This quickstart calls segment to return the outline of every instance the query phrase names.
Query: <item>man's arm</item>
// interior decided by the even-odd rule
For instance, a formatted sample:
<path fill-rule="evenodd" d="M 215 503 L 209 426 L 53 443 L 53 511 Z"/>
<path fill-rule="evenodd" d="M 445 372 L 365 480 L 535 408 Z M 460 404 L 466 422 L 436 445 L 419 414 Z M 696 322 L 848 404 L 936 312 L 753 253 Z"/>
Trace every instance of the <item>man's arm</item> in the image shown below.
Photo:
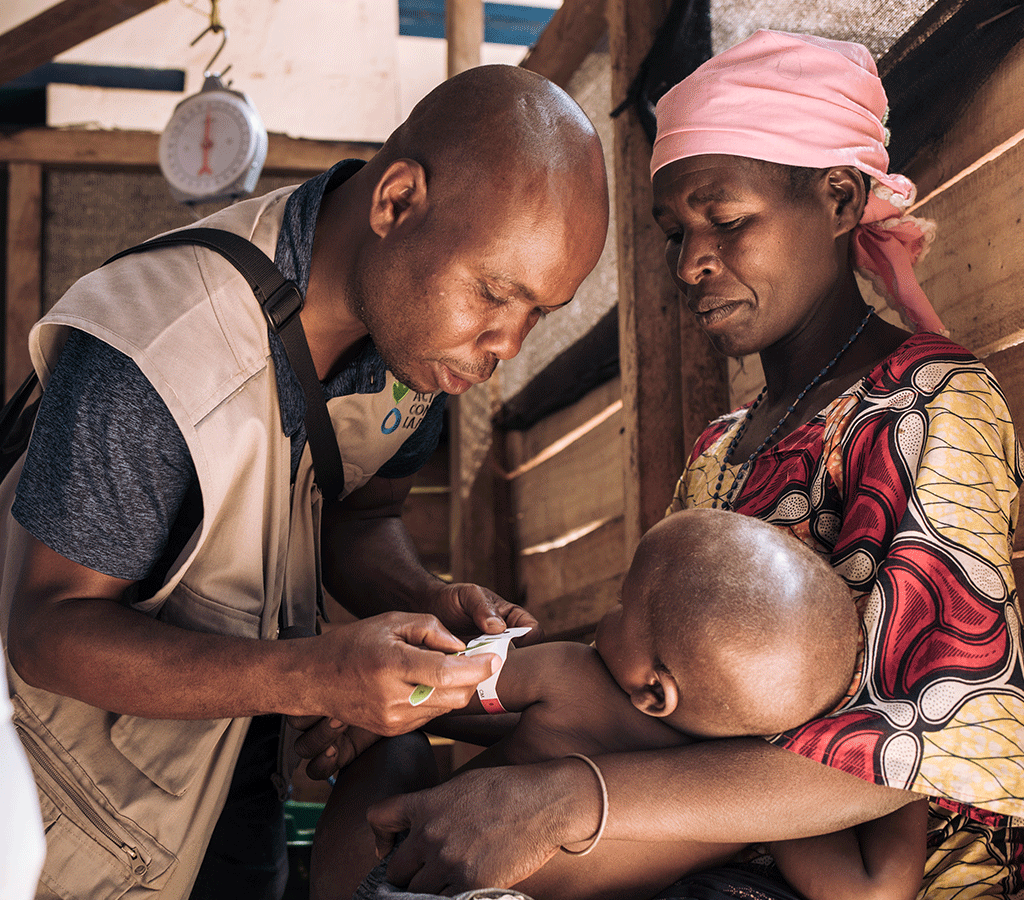
<path fill-rule="evenodd" d="M 445 655 L 463 646 L 431 616 L 397 613 L 335 628 L 321 636 L 287 641 L 264 641 L 189 631 L 152 619 L 120 602 L 131 582 L 107 576 L 67 560 L 37 540 L 30 539 L 11 613 L 7 650 L 14 668 L 28 683 L 114 712 L 156 718 L 221 718 L 272 712 L 335 717 L 382 734 L 395 734 L 414 729 L 438 714 L 465 705 L 478 682 L 490 674 L 493 656 L 464 658 Z M 420 708 L 408 705 L 409 691 L 419 682 L 436 685 L 433 695 Z"/>
<path fill-rule="evenodd" d="M 791 885 L 809 900 L 914 900 L 920 889 L 926 859 L 928 800 L 920 798 L 885 816 L 839 832 L 772 844 L 771 851 L 781 871 Z"/>
<path fill-rule="evenodd" d="M 342 500 L 324 505 L 321 528 L 322 577 L 327 591 L 350 612 L 362 618 L 393 610 L 434 614 L 444 626 L 460 634 L 497 633 L 514 624 L 533 628 L 525 642 L 540 640 L 541 632 L 534 617 L 481 586 L 470 584 L 448 584 L 425 570 L 401 517 L 402 506 L 411 488 L 413 478 L 391 479 L 375 476 L 365 485 Z M 311 778 L 326 779 L 352 759 L 352 748 L 347 745 L 344 733 L 351 720 L 336 716 L 292 718 L 292 725 L 302 733 L 295 741 L 296 752 L 308 761 L 306 771 Z M 437 680 L 425 680 L 415 683 L 438 684 Z"/>
<path fill-rule="evenodd" d="M 347 609 L 361 618 L 388 610 L 428 612 L 438 617 L 445 626 L 460 634 L 496 633 L 508 626 L 530 626 L 533 630 L 522 643 L 533 643 L 542 637 L 536 618 L 486 588 L 472 584 L 448 584 L 430 573 L 423 567 L 411 538 L 401 518 L 402 506 L 411 488 L 413 478 L 391 479 L 374 476 L 366 485 L 340 501 L 325 505 L 322 517 L 321 535 L 323 579 L 326 589 Z"/>

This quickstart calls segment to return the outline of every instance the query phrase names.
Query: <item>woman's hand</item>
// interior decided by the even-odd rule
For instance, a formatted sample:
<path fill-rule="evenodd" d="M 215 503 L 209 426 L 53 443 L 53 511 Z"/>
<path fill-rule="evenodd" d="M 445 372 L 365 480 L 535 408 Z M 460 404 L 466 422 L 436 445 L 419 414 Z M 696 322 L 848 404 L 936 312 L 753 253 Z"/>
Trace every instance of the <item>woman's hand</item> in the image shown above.
<path fill-rule="evenodd" d="M 378 857 L 391 851 L 396 833 L 410 832 L 394 853 L 387 871 L 388 882 L 411 891 L 451 895 L 476 887 L 507 887 L 518 883 L 544 865 L 563 844 L 585 840 L 595 831 L 600 815 L 600 801 L 592 771 L 578 760 L 562 760 L 530 766 L 475 769 L 461 774 L 436 788 L 392 797 L 369 808 L 368 818 L 376 837 Z"/>

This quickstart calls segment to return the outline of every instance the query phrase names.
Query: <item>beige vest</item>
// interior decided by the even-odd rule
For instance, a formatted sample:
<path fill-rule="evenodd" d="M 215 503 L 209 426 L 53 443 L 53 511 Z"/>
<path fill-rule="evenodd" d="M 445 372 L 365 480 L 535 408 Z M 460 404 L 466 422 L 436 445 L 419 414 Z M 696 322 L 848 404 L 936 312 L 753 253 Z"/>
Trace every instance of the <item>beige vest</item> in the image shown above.
<path fill-rule="evenodd" d="M 246 282 L 233 266 L 213 251 L 191 246 L 149 251 L 112 263 L 81 279 L 30 334 L 32 360 L 45 387 L 70 327 L 94 334 L 132 358 L 165 400 L 189 447 L 203 492 L 204 522 L 172 568 L 161 591 L 135 605 L 143 613 L 187 629 L 258 639 L 275 639 L 281 602 L 311 603 L 320 595 L 319 538 L 320 495 L 313 478 L 308 446 L 291 489 L 289 440 L 283 433 L 264 317 Z M 111 900 L 122 897 L 187 897 L 224 798 L 249 719 L 189 721 L 154 720 L 114 714 L 26 685 L 8 665 L 16 723 L 36 774 L 47 835 L 47 858 L 38 896 Z M 346 494 L 363 485 L 414 431 L 434 396 L 407 390 L 389 374 L 379 394 L 340 397 L 328 402 L 344 462 Z M 237 204 L 202 223 L 241 233 L 272 257 L 290 188 Z M 0 546 L 5 557 L 0 582 L 3 635 L 25 534 L 9 514 L 20 463 L 0 487 Z"/>

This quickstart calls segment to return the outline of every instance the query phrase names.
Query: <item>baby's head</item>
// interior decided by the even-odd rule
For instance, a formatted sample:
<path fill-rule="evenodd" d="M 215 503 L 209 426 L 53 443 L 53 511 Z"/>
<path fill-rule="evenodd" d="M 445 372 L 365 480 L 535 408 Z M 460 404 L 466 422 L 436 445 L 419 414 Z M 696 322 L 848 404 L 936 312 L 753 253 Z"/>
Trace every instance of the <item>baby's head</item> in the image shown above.
<path fill-rule="evenodd" d="M 642 712 L 663 718 L 676 729 L 700 738 L 776 734 L 829 712 L 841 700 L 853 677 L 858 642 L 859 620 L 849 588 L 827 563 L 786 531 L 754 518 L 720 510 L 694 509 L 675 513 L 655 525 L 641 540 L 622 587 L 622 602 L 603 618 L 597 631 L 597 648 L 615 679 Z"/>

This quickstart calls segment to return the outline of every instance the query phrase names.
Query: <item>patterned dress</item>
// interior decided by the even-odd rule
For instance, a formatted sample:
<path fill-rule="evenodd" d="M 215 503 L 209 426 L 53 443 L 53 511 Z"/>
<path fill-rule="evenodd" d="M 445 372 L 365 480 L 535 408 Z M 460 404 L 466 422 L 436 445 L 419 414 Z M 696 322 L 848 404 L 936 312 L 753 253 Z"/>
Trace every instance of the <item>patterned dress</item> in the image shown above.
<path fill-rule="evenodd" d="M 861 662 L 847 697 L 832 714 L 771 739 L 774 743 L 872 782 L 932 796 L 928 862 L 920 898 L 1024 897 L 1024 666 L 1021 613 L 1010 565 L 1023 466 L 1004 397 L 989 372 L 967 351 L 934 333 L 914 336 L 806 424 L 761 453 L 733 494 L 732 509 L 784 527 L 829 560 L 856 593 L 862 620 Z M 746 412 L 745 407 L 714 421 L 700 437 L 676 489 L 671 510 L 711 506 L 726 450 Z M 729 464 L 720 491 L 727 497 L 741 469 Z"/>

